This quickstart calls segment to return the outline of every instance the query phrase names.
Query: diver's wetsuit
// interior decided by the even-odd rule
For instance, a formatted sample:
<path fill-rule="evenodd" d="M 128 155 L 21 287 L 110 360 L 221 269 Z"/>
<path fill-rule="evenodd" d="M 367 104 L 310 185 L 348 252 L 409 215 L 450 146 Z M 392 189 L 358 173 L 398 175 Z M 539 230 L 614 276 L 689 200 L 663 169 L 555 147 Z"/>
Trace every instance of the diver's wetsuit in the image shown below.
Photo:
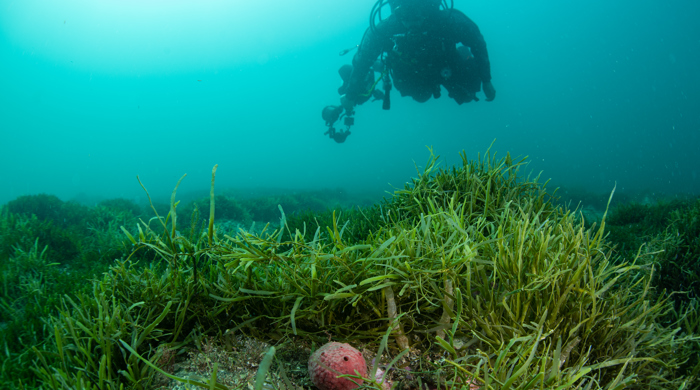
<path fill-rule="evenodd" d="M 353 69 L 346 93 L 348 97 L 358 103 L 366 101 L 366 78 L 371 66 L 382 53 L 387 53 L 386 60 L 395 86 L 403 96 L 410 96 L 421 103 L 432 97 L 440 97 L 440 84 L 447 89 L 450 97 L 460 104 L 474 99 L 474 94 L 481 90 L 481 83 L 491 81 L 490 64 L 485 41 L 476 24 L 460 11 L 452 9 L 436 11 L 424 21 L 420 31 L 409 31 L 393 14 L 372 29 L 367 30 L 353 60 Z M 457 50 L 460 43 L 466 47 L 461 50 Z M 468 55 L 469 50 L 473 56 Z"/>

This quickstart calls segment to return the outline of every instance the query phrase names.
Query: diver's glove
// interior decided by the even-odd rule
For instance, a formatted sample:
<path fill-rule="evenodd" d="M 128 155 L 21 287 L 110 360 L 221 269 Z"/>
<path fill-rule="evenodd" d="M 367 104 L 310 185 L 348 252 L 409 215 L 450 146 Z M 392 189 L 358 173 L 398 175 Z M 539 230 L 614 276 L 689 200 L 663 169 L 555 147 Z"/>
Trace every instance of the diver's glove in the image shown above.
<path fill-rule="evenodd" d="M 490 81 L 486 81 L 488 82 L 483 82 L 483 89 L 484 93 L 486 96 L 486 101 L 490 101 L 489 102 L 494 100 L 496 96 L 496 91 L 493 85 Z"/>
<path fill-rule="evenodd" d="M 332 138 L 335 142 L 340 143 L 344 143 L 346 138 L 351 134 L 350 130 L 348 129 L 344 131 L 340 130 L 341 131 L 334 131 L 330 134 L 330 138 Z"/>

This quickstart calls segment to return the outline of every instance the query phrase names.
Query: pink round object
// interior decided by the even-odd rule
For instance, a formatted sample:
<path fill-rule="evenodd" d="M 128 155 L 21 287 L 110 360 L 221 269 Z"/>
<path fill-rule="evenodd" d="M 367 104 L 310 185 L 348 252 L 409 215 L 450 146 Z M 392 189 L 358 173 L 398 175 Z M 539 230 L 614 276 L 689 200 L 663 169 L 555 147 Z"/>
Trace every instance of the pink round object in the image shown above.
<path fill-rule="evenodd" d="M 348 344 L 335 342 L 331 342 L 324 345 L 320 348 L 310 357 L 308 365 L 309 374 L 314 385 L 320 390 L 350 390 L 359 387 L 349 378 L 338 378 L 339 375 L 358 375 L 367 378 L 367 366 L 364 358 L 359 351 Z M 362 380 L 352 378 L 359 384 L 363 384 Z"/>

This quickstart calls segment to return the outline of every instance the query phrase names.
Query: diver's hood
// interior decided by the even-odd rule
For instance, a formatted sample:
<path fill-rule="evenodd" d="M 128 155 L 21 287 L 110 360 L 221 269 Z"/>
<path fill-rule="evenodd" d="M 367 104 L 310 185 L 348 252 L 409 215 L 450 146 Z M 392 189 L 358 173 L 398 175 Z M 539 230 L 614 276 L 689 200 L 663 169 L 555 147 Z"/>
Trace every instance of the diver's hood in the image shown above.
<path fill-rule="evenodd" d="M 433 13 L 438 11 L 442 0 L 389 0 L 392 5 L 392 15 L 396 16 L 406 28 L 411 29 L 421 28 L 428 16 Z"/>
<path fill-rule="evenodd" d="M 402 7 L 407 10 L 421 12 L 432 9 L 438 9 L 443 0 L 388 0 L 392 13 L 396 11 L 397 8 Z"/>

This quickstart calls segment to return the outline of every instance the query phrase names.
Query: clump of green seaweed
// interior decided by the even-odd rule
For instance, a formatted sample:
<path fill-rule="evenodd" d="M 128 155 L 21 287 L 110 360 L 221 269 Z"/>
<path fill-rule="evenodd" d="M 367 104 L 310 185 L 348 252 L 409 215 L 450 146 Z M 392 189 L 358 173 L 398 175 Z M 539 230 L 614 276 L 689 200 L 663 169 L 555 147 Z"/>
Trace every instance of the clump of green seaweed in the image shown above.
<path fill-rule="evenodd" d="M 656 268 L 655 277 L 653 283 L 657 289 L 678 292 L 674 297 L 677 302 L 686 301 L 700 297 L 700 264 L 697 260 L 700 255 L 700 199 L 675 199 L 670 201 L 660 200 L 652 204 L 642 204 L 633 202 L 619 205 L 613 208 L 611 216 L 608 220 L 608 238 L 622 258 L 632 256 L 641 250 L 650 254 L 649 258 Z"/>
<path fill-rule="evenodd" d="M 443 355 L 439 361 L 419 365 L 431 369 L 414 374 L 438 387 L 461 388 L 474 384 L 485 389 L 554 389 L 689 388 L 695 384 L 692 349 L 683 347 L 698 340 L 694 333 L 682 332 L 682 322 L 689 320 L 688 308 L 675 308 L 669 294 L 654 288 L 656 265 L 653 251 L 638 251 L 633 257 L 617 258 L 606 239 L 605 216 L 599 226 L 586 227 L 572 212 L 554 204 L 543 183 L 518 176 L 526 159 L 499 158 L 489 153 L 472 161 L 462 154 L 462 167 L 438 168 L 435 154 L 413 181 L 380 206 L 343 217 L 331 212 L 322 219 L 308 217 L 293 226 L 282 211 L 280 227 L 267 226 L 259 233 L 219 234 L 215 224 L 214 167 L 207 223 L 191 223 L 181 235 L 175 186 L 167 216 L 153 208 L 156 217 L 141 221 L 136 229 L 121 228 L 134 249 L 130 258 L 118 262 L 86 291 L 64 296 L 47 321 L 48 342 L 34 346 L 36 384 L 46 388 L 144 389 L 154 387 L 154 369 L 168 352 L 181 351 L 206 336 L 221 338 L 240 332 L 277 344 L 292 340 L 323 344 L 328 338 L 369 344 L 397 358 L 413 351 L 423 360 L 426 350 Z M 256 387 L 261 389 L 275 349 L 270 350 Z M 205 387 L 222 389 L 214 377 L 194 382 Z M 293 387 L 283 380 L 278 386 Z"/>
<path fill-rule="evenodd" d="M 612 209 L 612 214 L 607 223 L 608 239 L 614 247 L 619 260 L 640 255 L 647 267 L 653 266 L 654 272 L 651 283 L 657 292 L 666 291 L 673 302 L 673 307 L 661 321 L 666 324 L 678 324 L 681 334 L 700 334 L 700 317 L 698 300 L 700 296 L 700 264 L 697 260 L 700 256 L 700 199 L 685 198 L 667 200 L 661 199 L 653 203 L 630 202 L 618 205 Z M 700 342 L 693 340 L 682 346 L 690 358 L 682 364 L 679 371 L 695 377 L 700 373 Z"/>
<path fill-rule="evenodd" d="M 58 314 L 57 307 L 62 296 L 74 294 L 85 289 L 91 289 L 89 279 L 108 270 L 114 258 L 126 257 L 131 251 L 131 244 L 119 229 L 119 225 L 137 221 L 130 211 L 116 205 L 129 203 L 118 200 L 91 209 L 72 202 L 63 202 L 54 196 L 44 195 L 22 196 L 0 208 L 0 346 L 3 352 L 0 356 L 0 388 L 14 388 L 23 385 L 31 386 L 37 379 L 30 373 L 36 357 L 31 348 L 42 348 L 51 333 L 45 323 L 50 316 Z"/>
<path fill-rule="evenodd" d="M 696 299 L 700 298 L 700 248 L 700 198 L 687 207 L 674 209 L 670 214 L 670 225 L 659 236 L 658 240 L 663 251 L 656 261 L 661 271 L 658 283 L 659 287 L 672 291 L 689 291 L 690 298 Z"/>

